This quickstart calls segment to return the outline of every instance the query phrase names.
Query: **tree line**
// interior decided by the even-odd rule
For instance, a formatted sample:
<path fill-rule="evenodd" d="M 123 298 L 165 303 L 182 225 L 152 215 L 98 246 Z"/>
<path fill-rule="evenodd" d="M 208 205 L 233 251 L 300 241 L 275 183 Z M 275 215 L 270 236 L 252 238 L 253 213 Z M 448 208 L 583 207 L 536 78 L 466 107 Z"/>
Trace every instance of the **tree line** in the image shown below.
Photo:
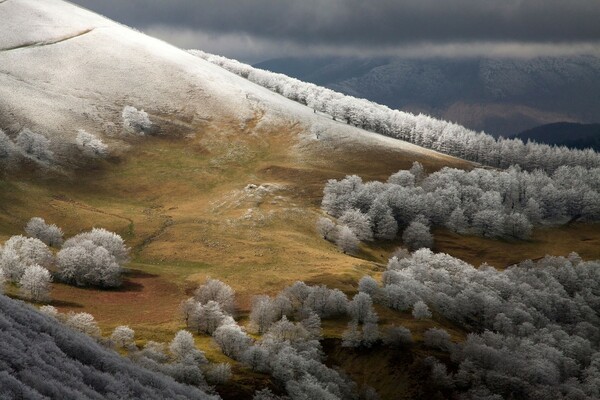
<path fill-rule="evenodd" d="M 412 249 L 433 246 L 433 237 L 430 232 L 430 226 L 442 226 L 460 234 L 472 234 L 490 238 L 527 239 L 535 226 L 566 223 L 574 219 L 585 221 L 600 221 L 600 168 L 586 169 L 576 166 L 564 166 L 549 174 L 540 170 L 529 172 L 515 166 L 503 171 L 478 168 L 468 171 L 446 167 L 428 175 L 421 164 L 415 162 L 409 170 L 402 170 L 390 176 L 387 182 L 363 182 L 359 176 L 348 176 L 341 180 L 329 180 L 324 189 L 322 208 L 326 213 L 337 219 L 337 224 L 330 219 L 322 218 L 317 222 L 317 228 L 324 238 L 334 242 L 345 252 L 355 252 L 359 241 L 386 240 L 394 239 L 400 230 L 405 244 Z"/>
<path fill-rule="evenodd" d="M 489 166 L 507 168 L 515 164 L 528 171 L 542 169 L 550 173 L 564 165 L 576 165 L 588 168 L 600 167 L 600 155 L 591 149 L 578 150 L 560 146 L 553 146 L 515 139 L 495 138 L 482 132 L 475 132 L 457 124 L 433 118 L 422 114 L 416 115 L 392 109 L 367 100 L 341 94 L 335 91 L 280 74 L 255 68 L 234 60 L 196 50 L 190 50 L 191 54 L 222 67 L 257 84 L 318 111 L 331 115 L 334 119 L 346 122 L 355 126 L 391 137 L 407 141 L 416 145 Z"/>

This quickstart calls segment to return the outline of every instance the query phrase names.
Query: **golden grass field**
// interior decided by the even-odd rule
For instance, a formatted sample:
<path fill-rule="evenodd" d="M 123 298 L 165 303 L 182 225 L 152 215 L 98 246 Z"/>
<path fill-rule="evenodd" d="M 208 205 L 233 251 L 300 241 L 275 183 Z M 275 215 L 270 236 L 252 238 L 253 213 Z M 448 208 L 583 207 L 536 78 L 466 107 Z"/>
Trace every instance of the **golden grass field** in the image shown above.
<path fill-rule="evenodd" d="M 116 325 L 132 326 L 141 345 L 148 340 L 169 341 L 183 325 L 178 317 L 178 307 L 198 283 L 209 277 L 221 279 L 236 290 L 241 324 L 245 323 L 252 296 L 260 294 L 273 294 L 297 280 L 339 288 L 350 294 L 355 293 L 358 280 L 365 274 L 380 275 L 390 254 L 401 242 L 367 246 L 355 257 L 344 255 L 314 232 L 323 186 L 328 179 L 357 173 L 366 180 L 387 178 L 391 174 L 420 160 L 430 172 L 445 166 L 471 168 L 467 162 L 440 155 L 408 153 L 398 149 L 344 145 L 326 147 L 299 139 L 300 128 L 294 125 L 271 127 L 267 130 L 248 126 L 241 133 L 236 125 L 206 123 L 195 135 L 182 138 L 157 137 L 141 139 L 123 155 L 104 162 L 93 169 L 78 172 L 71 176 L 42 177 L 38 174 L 17 176 L 0 182 L 0 241 L 23 232 L 23 226 L 32 216 L 39 216 L 62 227 L 67 237 L 94 227 L 103 227 L 120 233 L 131 248 L 132 261 L 129 265 L 124 287 L 118 290 L 82 289 L 54 282 L 52 292 L 53 304 L 61 311 L 85 311 L 94 315 L 106 336 Z M 547 253 L 563 255 L 576 250 L 585 258 L 600 258 L 600 226 L 575 224 L 567 227 L 538 229 L 531 241 L 513 243 L 460 236 L 441 230 L 436 230 L 436 250 L 449 253 L 477 265 L 485 261 L 499 268 L 527 258 L 538 258 Z M 337 346 L 329 346 L 333 360 L 341 362 L 359 383 L 368 383 L 379 389 L 384 398 L 410 398 L 411 389 L 401 395 L 392 388 L 413 385 L 402 368 L 384 377 L 385 364 L 373 369 L 378 353 L 357 355 L 345 354 Z M 224 397 L 248 396 L 253 387 L 268 383 L 268 377 L 252 373 L 221 354 L 209 337 L 198 337 L 198 344 L 210 360 L 232 362 L 235 372 L 234 385 L 219 390 Z M 459 341 L 465 334 L 443 320 L 416 321 L 408 314 L 379 308 L 381 326 L 401 324 L 411 328 L 418 340 L 426 328 L 442 324 Z M 339 338 L 347 321 L 323 321 L 325 338 Z M 9 288 L 7 292 L 17 297 L 15 288 Z"/>

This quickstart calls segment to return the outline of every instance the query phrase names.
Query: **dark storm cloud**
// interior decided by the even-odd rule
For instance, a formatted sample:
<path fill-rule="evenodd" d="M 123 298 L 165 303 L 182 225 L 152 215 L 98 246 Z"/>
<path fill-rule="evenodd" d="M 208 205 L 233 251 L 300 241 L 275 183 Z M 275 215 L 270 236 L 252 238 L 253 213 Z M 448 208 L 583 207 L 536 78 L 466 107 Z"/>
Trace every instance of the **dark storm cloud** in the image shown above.
<path fill-rule="evenodd" d="M 328 43 L 353 43 L 396 44 L 400 42 L 424 40 L 445 41 L 459 40 L 548 41 L 593 40 L 600 39 L 600 1 L 594 0 L 368 0 L 167 0 L 162 1 L 136 0 L 78 0 L 80 4 L 128 24 L 143 27 L 157 23 L 206 31 L 227 33 L 242 32 L 261 37 Z"/>
<path fill-rule="evenodd" d="M 352 46 L 358 50 L 425 43 L 438 45 L 446 43 L 533 43 L 540 44 L 558 42 L 563 44 L 596 42 L 600 40 L 600 1 L 596 0 L 368 0 L 166 0 L 74 0 L 78 3 L 118 21 L 146 30 L 158 27 L 174 36 L 179 32 L 195 32 L 221 39 L 223 35 L 241 35 L 256 42 L 287 43 L 286 47 L 327 46 Z"/>

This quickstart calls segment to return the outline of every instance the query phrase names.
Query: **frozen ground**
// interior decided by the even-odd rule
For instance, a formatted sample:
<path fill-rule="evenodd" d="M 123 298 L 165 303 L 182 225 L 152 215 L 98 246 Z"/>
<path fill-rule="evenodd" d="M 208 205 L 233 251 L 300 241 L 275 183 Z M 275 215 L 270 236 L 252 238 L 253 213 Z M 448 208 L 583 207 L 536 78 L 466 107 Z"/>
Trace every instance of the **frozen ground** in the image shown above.
<path fill-rule="evenodd" d="M 205 121 L 246 121 L 259 116 L 258 126 L 275 123 L 302 124 L 304 140 L 315 141 L 314 127 L 322 131 L 321 140 L 325 146 L 338 141 L 359 146 L 372 145 L 394 147 L 417 153 L 430 152 L 410 144 L 371 133 L 331 120 L 328 116 L 314 114 L 313 110 L 285 98 L 175 47 L 71 4 L 60 0 L 7 0 L 0 3 L 0 127 L 12 136 L 24 128 L 30 128 L 51 137 L 56 151 L 66 143 L 73 143 L 78 128 L 100 135 L 117 137 L 123 134 L 120 114 L 126 104 L 147 111 L 153 121 L 167 134 L 177 130 L 192 131 Z"/>

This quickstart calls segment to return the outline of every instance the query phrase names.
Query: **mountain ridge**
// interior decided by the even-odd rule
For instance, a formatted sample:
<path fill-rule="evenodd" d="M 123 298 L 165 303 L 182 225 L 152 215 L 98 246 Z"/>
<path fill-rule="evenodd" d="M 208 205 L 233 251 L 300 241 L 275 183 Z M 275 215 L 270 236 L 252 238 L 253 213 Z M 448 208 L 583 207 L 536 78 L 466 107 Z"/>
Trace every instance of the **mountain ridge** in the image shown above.
<path fill-rule="evenodd" d="M 416 113 L 423 112 L 438 118 L 454 121 L 474 130 L 483 130 L 496 136 L 511 136 L 526 129 L 547 123 L 560 121 L 583 122 L 597 122 L 596 111 L 600 105 L 595 94 L 599 90 L 600 74 L 600 59 L 592 56 L 566 57 L 544 57 L 529 59 L 472 58 L 466 59 L 434 58 L 420 59 L 399 57 L 363 58 L 320 57 L 303 59 L 297 58 L 284 58 L 265 61 L 254 65 L 259 68 L 280 72 L 319 84 L 352 96 L 365 98 L 395 108 Z"/>
<path fill-rule="evenodd" d="M 558 122 L 550 124 L 539 126 L 522 132 L 514 136 L 524 141 L 531 140 L 536 142 L 582 149 L 587 148 L 591 148 L 597 151 L 600 150 L 600 124 L 584 124 L 565 122 Z"/>

